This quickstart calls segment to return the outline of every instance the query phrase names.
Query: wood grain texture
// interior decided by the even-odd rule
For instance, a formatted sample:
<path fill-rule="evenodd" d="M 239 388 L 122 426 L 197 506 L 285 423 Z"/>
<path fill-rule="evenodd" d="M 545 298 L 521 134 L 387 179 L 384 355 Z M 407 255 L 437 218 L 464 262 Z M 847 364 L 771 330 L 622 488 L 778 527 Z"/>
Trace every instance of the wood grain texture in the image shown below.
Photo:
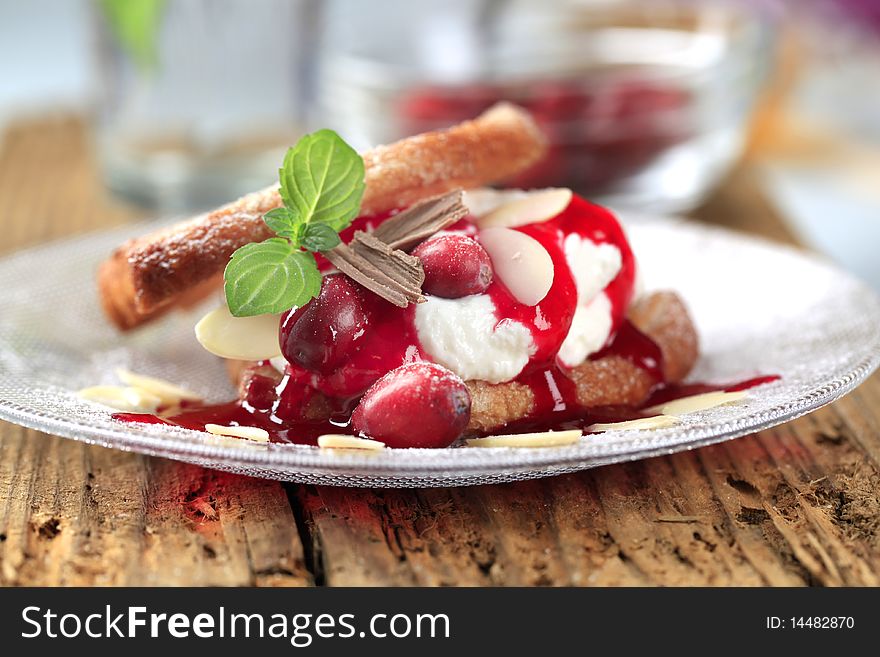
<path fill-rule="evenodd" d="M 680 454 L 531 482 L 469 488 L 417 490 L 363 490 L 281 484 L 235 476 L 165 460 L 93 447 L 0 423 L 0 585 L 170 584 L 225 585 L 751 585 L 879 585 L 880 575 L 880 379 L 877 375 L 844 399 L 802 419 L 753 436 Z M 56 237 L 114 225 L 138 215 L 107 200 L 100 188 L 81 124 L 60 118 L 14 128 L 0 144 L 0 220 L 3 252 Z M 739 171 L 697 214 L 700 219 L 790 242 L 791 236 L 762 197 L 748 171 Z"/>

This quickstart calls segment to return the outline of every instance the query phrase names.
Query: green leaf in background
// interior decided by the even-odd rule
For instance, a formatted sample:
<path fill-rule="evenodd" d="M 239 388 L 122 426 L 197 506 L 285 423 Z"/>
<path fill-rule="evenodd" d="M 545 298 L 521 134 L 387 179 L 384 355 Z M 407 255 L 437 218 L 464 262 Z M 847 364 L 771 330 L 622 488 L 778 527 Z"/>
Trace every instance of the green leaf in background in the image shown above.
<path fill-rule="evenodd" d="M 305 225 L 300 242 L 302 247 L 310 251 L 316 252 L 329 250 L 341 243 L 341 239 L 336 231 L 328 225 L 314 223 Z"/>
<path fill-rule="evenodd" d="M 280 207 L 267 212 L 264 216 L 264 220 L 268 227 L 279 236 L 291 239 L 295 239 L 297 235 L 297 217 L 286 207 Z"/>
<path fill-rule="evenodd" d="M 121 47 L 132 59 L 137 66 L 145 71 L 153 70 L 158 63 L 158 34 L 161 18 L 166 0 L 99 0 L 99 6 L 105 17 L 111 31 Z"/>
<path fill-rule="evenodd" d="M 312 254 L 295 248 L 284 238 L 271 238 L 263 242 L 247 244 L 235 252 L 225 270 L 225 295 L 230 312 L 237 317 L 283 312 L 294 307 L 302 306 L 320 292 L 322 278 Z"/>
<path fill-rule="evenodd" d="M 305 136 L 292 148 L 288 150 L 279 173 L 281 186 L 280 192 L 285 205 L 298 215 L 298 220 L 304 224 L 317 223 L 325 224 L 337 231 L 344 229 L 358 214 L 364 190 L 364 164 L 360 155 L 331 130 L 324 129 Z"/>

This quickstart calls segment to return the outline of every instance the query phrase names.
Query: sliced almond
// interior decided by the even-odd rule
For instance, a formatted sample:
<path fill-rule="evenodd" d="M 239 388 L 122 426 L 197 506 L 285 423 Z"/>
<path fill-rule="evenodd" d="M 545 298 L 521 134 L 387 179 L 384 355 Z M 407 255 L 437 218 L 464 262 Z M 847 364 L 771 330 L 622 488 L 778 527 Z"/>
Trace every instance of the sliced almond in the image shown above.
<path fill-rule="evenodd" d="M 547 221 L 557 216 L 567 208 L 572 198 L 572 190 L 565 188 L 552 188 L 544 190 L 532 192 L 521 198 L 504 203 L 479 219 L 477 224 L 483 229 L 493 227 L 504 227 L 513 228 L 529 224 Z"/>
<path fill-rule="evenodd" d="M 320 448 L 326 448 L 358 449 L 373 450 L 380 450 L 384 448 L 385 444 L 379 441 L 348 435 L 338 434 L 326 434 L 318 437 L 317 441 Z"/>
<path fill-rule="evenodd" d="M 554 265 L 548 252 L 537 240 L 521 232 L 507 228 L 490 228 L 479 232 L 479 240 L 491 258 L 495 274 L 517 300 L 525 305 L 534 306 L 546 296 L 552 286 L 554 275 Z"/>
<path fill-rule="evenodd" d="M 195 334 L 201 345 L 211 353 L 224 358 L 246 360 L 265 360 L 281 355 L 278 336 L 280 316 L 270 314 L 239 318 L 232 315 L 226 306 L 222 305 L 204 316 L 195 327 Z"/>
<path fill-rule="evenodd" d="M 82 399 L 104 405 L 116 410 L 130 412 L 154 412 L 160 403 L 158 397 L 135 388 L 105 385 L 86 387 L 78 391 L 77 395 Z"/>
<path fill-rule="evenodd" d="M 661 413 L 667 415 L 680 415 L 708 409 L 738 401 L 747 396 L 747 391 L 736 391 L 732 392 L 716 391 L 686 397 L 668 402 L 646 409 L 647 413 Z"/>
<path fill-rule="evenodd" d="M 563 431 L 499 435 L 465 440 L 468 447 L 503 447 L 530 448 L 553 447 L 574 444 L 581 438 L 582 434 L 581 430 L 567 430 Z"/>
<path fill-rule="evenodd" d="M 258 442 L 269 442 L 270 437 L 268 431 L 258 427 L 244 426 L 227 426 L 209 423 L 205 425 L 205 430 L 214 435 L 227 436 L 245 439 Z"/>
<path fill-rule="evenodd" d="M 115 371 L 119 379 L 126 385 L 151 393 L 160 399 L 163 404 L 175 405 L 182 401 L 201 401 L 201 396 L 162 379 L 141 375 L 120 368 Z"/>
<path fill-rule="evenodd" d="M 206 442 L 214 446 L 227 447 L 238 449 L 249 448 L 256 449 L 264 448 L 268 443 L 264 441 L 256 441 L 222 435 L 211 434 L 206 437 Z"/>
<path fill-rule="evenodd" d="M 612 423 L 599 423 L 589 426 L 585 431 L 590 432 L 620 431 L 624 430 L 645 430 L 665 428 L 673 426 L 679 423 L 679 419 L 677 417 L 665 415 L 656 416 Z"/>
<path fill-rule="evenodd" d="M 146 390 L 136 387 L 127 387 L 123 389 L 123 394 L 127 401 L 133 406 L 153 412 L 157 410 L 162 403 L 162 399 L 158 396 Z"/>
<path fill-rule="evenodd" d="M 518 189 L 508 189 L 500 190 L 486 187 L 467 189 L 462 193 L 462 202 L 468 210 L 471 215 L 477 218 L 483 217 L 503 205 L 510 202 L 527 196 L 530 192 Z"/>

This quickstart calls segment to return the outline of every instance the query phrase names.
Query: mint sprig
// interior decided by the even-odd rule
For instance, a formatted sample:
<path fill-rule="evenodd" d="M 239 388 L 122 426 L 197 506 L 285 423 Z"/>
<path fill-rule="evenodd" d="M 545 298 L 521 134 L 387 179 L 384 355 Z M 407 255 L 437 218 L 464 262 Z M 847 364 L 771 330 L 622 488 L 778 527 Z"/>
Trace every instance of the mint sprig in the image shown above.
<path fill-rule="evenodd" d="M 289 149 L 279 170 L 280 190 L 283 206 L 267 212 L 263 219 L 276 236 L 262 242 L 247 244 L 234 253 L 224 273 L 226 301 L 230 311 L 236 317 L 283 312 L 291 308 L 302 306 L 320 293 L 321 277 L 312 252 L 328 251 L 340 243 L 338 232 L 347 227 L 358 214 L 364 190 L 364 166 L 362 158 L 332 130 L 320 130 L 302 138 L 295 146 Z"/>

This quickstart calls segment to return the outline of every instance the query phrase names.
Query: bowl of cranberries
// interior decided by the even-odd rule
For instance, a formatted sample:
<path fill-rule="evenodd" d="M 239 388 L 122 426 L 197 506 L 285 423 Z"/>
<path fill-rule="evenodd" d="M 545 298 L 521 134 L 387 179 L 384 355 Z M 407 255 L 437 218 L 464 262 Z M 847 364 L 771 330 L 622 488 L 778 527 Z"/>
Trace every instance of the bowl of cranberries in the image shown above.
<path fill-rule="evenodd" d="M 734 3 L 690 3 L 677 0 L 658 0 L 648 3 L 623 0 L 612 3 L 503 3 L 475 19 L 444 7 L 441 17 L 420 6 L 414 19 L 389 15 L 368 33 L 324 34 L 328 47 L 320 66 L 316 114 L 339 126 L 354 144 L 365 147 L 449 126 L 471 118 L 502 100 L 527 108 L 547 138 L 547 157 L 506 184 L 513 188 L 568 187 L 604 205 L 641 211 L 680 212 L 697 205 L 735 162 L 744 145 L 749 119 L 758 99 L 772 53 L 771 21 L 755 7 Z M 453 40 L 442 30 L 455 21 L 458 34 Z M 396 23 L 408 20 L 407 26 L 395 29 Z"/>

